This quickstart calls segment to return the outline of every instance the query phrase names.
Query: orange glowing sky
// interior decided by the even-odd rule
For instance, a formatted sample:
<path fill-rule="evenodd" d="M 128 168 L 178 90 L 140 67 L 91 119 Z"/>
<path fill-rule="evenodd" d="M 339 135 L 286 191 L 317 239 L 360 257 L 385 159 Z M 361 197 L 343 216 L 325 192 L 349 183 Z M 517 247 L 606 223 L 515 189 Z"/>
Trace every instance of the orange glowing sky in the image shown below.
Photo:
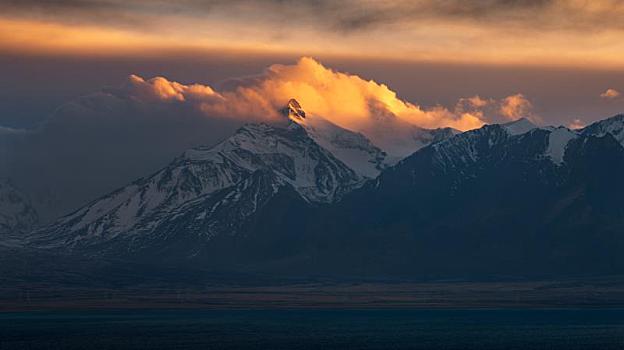
<path fill-rule="evenodd" d="M 160 0 L 141 0 L 129 2 L 118 0 L 7 0 L 0 4 L 0 48 L 6 52 L 90 55 L 138 55 L 155 54 L 164 50 L 222 50 L 246 52 L 390 59 L 413 61 L 569 66 L 589 66 L 597 68 L 624 68 L 624 24 L 624 2 L 619 0 L 490 0 L 474 1 L 452 0 L 447 1 L 419 0 L 412 1 L 354 0 L 337 1 L 323 0 L 286 1 L 282 0 L 214 0 L 210 1 L 186 0 L 171 2 Z"/>
<path fill-rule="evenodd" d="M 188 85 L 198 84 L 219 89 L 219 84 L 230 79 L 260 74 L 273 64 L 296 65 L 301 57 L 310 57 L 329 70 L 361 78 L 365 86 L 384 86 L 402 102 L 393 105 L 395 98 L 384 92 L 378 96 L 398 115 L 418 119 L 423 126 L 453 126 L 462 130 L 480 125 L 482 117 L 462 110 L 472 97 L 479 97 L 500 115 L 506 113 L 502 106 L 515 106 L 513 111 L 529 111 L 545 123 L 579 126 L 624 111 L 624 0 L 285 0 L 0 0 L 0 73 L 5 84 L 0 91 L 0 127 L 35 127 L 61 104 L 107 86 L 117 86 L 133 74 L 149 79 L 159 76 Z M 324 106 L 315 100 L 305 104 L 320 108 Z M 320 74 L 304 75 L 307 83 Z"/>

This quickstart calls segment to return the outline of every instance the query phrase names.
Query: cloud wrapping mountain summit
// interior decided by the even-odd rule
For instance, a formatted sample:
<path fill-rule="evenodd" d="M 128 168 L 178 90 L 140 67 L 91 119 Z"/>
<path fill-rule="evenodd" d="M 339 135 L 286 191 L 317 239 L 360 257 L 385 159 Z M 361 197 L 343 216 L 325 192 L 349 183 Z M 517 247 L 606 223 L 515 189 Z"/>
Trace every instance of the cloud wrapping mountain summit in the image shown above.
<path fill-rule="evenodd" d="M 0 178 L 10 178 L 31 197 L 44 222 L 63 214 L 134 179 L 154 171 L 185 150 L 200 145 L 212 146 L 246 123 L 265 122 L 280 122 L 280 109 L 292 98 L 297 99 L 311 116 L 317 115 L 343 128 L 365 135 L 372 143 L 398 160 L 428 143 L 430 137 L 424 128 L 452 128 L 462 130 L 478 127 L 484 123 L 530 113 L 527 103 L 511 104 L 510 100 L 523 102 L 525 97 L 518 95 L 499 100 L 474 97 L 450 109 L 439 106 L 425 108 L 402 100 L 385 85 L 363 79 L 355 75 L 333 71 L 311 58 L 303 58 L 292 65 L 273 65 L 260 75 L 230 80 L 219 90 L 200 84 L 182 84 L 160 77 L 145 79 L 132 74 L 124 86 L 103 89 L 99 92 L 84 96 L 59 107 L 39 129 L 26 132 L 6 129 L 0 134 L 0 143 L 5 144 L 0 159 Z"/>

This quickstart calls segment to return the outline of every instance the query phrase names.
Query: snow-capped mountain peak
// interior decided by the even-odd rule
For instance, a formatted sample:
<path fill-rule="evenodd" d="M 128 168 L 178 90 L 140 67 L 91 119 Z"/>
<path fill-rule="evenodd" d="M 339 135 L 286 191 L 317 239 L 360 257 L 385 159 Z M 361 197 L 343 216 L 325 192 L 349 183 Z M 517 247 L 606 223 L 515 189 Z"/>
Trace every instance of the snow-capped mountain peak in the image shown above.
<path fill-rule="evenodd" d="M 523 134 L 538 127 L 536 125 L 526 118 L 520 118 L 520 119 L 507 123 L 501 124 L 506 131 L 511 135 L 518 135 Z"/>

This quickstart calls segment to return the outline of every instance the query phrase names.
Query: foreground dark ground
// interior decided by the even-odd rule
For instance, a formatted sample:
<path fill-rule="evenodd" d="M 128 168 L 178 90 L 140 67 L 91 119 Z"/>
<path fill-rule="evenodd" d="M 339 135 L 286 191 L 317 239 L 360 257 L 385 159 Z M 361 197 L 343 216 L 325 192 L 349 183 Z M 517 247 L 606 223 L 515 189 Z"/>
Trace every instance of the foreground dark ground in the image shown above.
<path fill-rule="evenodd" d="M 0 349 L 477 349 L 481 350 L 500 349 L 620 349 L 624 343 L 624 310 L 618 309 L 345 309 L 216 310 L 196 310 L 182 309 L 164 310 L 127 309 L 121 310 L 32 312 L 0 313 Z"/>
<path fill-rule="evenodd" d="M 447 280 L 442 279 L 416 280 L 357 278 L 341 279 L 317 277 L 279 278 L 267 274 L 219 273 L 187 268 L 145 266 L 79 259 L 59 259 L 37 252 L 30 254 L 3 254 L 0 266 L 0 349 L 359 349 L 620 349 L 624 343 L 624 276 L 524 279 L 517 276 Z"/>
<path fill-rule="evenodd" d="M 168 267 L 93 260 L 73 257 L 61 259 L 36 250 L 27 254 L 7 248 L 0 257 L 0 311 L 115 309 L 245 309 L 326 308 L 349 309 L 392 308 L 396 309 L 463 308 L 624 308 L 624 275 L 616 275 L 597 277 L 552 277 L 495 276 L 474 278 L 467 277 L 453 279 L 435 278 L 423 280 L 392 278 L 334 278 L 315 276 L 280 277 L 268 274 L 233 272 L 217 272 L 188 267 Z"/>
<path fill-rule="evenodd" d="M 274 282 L 267 284 L 230 284 L 216 283 L 203 285 L 180 285 L 152 284 L 100 287 L 90 287 L 41 283 L 1 284 L 0 289 L 0 311 L 112 309 L 127 308 L 170 309 L 180 308 L 195 309 L 275 309 L 294 308 L 327 309 L 336 308 L 341 309 L 382 308 L 386 309 L 475 308 L 624 308 L 624 277 L 610 277 L 581 280 L 496 282 L 344 282 L 320 281 L 301 283 Z"/>

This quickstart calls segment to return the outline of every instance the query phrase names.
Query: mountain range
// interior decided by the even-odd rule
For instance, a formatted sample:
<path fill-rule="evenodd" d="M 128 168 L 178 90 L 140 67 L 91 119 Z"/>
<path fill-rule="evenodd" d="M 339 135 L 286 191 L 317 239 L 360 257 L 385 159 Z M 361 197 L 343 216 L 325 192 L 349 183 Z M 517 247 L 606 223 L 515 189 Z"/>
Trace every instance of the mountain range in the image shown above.
<path fill-rule="evenodd" d="M 529 276 L 616 274 L 624 271 L 624 261 L 620 253 L 624 247 L 624 183 L 624 148 L 615 135 L 603 130 L 620 130 L 624 117 L 618 116 L 579 131 L 562 128 L 525 128 L 529 121 L 521 120 L 509 125 L 488 125 L 427 147 L 405 159 L 325 213 L 333 227 L 316 231 L 338 236 L 343 244 L 333 244 L 323 255 L 349 262 L 345 271 L 357 271 L 362 264 L 367 268 L 359 273 L 395 274 L 426 277 Z M 374 265 L 361 262 L 374 261 Z"/>
<path fill-rule="evenodd" d="M 480 278 L 486 276 L 538 276 L 624 273 L 624 260 L 619 253 L 624 247 L 624 115 L 612 117 L 576 131 L 563 127 L 538 127 L 525 119 L 461 133 L 451 129 L 414 129 L 409 136 L 415 152 L 403 158 L 377 145 L 364 135 L 344 129 L 321 117 L 307 114 L 296 100 L 291 100 L 281 112 L 285 120 L 275 124 L 247 124 L 215 146 L 189 149 L 164 168 L 92 202 L 52 224 L 25 235 L 26 247 L 119 261 L 138 261 L 151 265 L 198 266 L 209 270 L 268 273 L 291 276 L 304 275 L 428 278 Z"/>

